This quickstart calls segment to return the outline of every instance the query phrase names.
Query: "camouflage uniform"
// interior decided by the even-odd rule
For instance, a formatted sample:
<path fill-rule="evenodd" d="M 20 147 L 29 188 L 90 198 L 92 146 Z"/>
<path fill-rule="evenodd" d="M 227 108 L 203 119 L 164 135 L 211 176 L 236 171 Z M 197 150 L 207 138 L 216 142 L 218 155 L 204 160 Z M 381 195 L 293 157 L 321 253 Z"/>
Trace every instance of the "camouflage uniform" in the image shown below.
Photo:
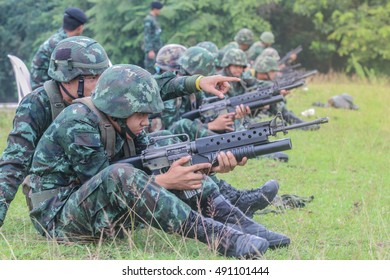
<path fill-rule="evenodd" d="M 31 85 L 33 90 L 43 85 L 45 81 L 47 81 L 51 79 L 47 73 L 49 68 L 50 58 L 52 53 L 59 42 L 64 39 L 68 37 L 66 33 L 62 27 L 53 35 L 40 46 L 36 54 L 34 55 L 31 66 Z"/>
<path fill-rule="evenodd" d="M 63 82 L 67 82 L 75 78 L 80 75 L 97 75 L 102 73 L 108 66 L 108 58 L 103 48 L 95 41 L 89 38 L 81 36 L 75 36 L 63 40 L 59 43 L 52 53 L 48 74 L 55 80 L 45 82 L 45 86 L 38 88 L 24 98 L 16 110 L 15 116 L 13 122 L 13 129 L 9 135 L 7 141 L 7 145 L 3 152 L 0 162 L 0 224 L 4 221 L 9 205 L 16 195 L 19 186 L 25 178 L 30 167 L 33 154 L 39 140 L 44 132 L 61 109 L 66 106 L 58 86 L 54 81 Z M 61 65 L 54 66 L 54 61 L 56 57 L 56 50 L 66 48 L 72 49 L 70 58 L 76 63 L 85 63 L 84 67 L 88 66 L 88 69 L 76 66 L 69 72 L 67 63 L 65 71 Z M 51 88 L 51 96 L 46 92 L 46 88 Z M 62 76 L 64 71 L 69 73 L 66 77 Z M 55 100 L 57 104 L 52 104 L 51 99 Z M 56 112 L 52 112 L 52 108 L 56 108 Z"/>
<path fill-rule="evenodd" d="M 221 65 L 223 67 L 221 75 L 226 76 L 232 76 L 228 68 L 231 65 L 239 65 L 245 67 L 247 66 L 247 59 L 245 54 L 242 50 L 238 49 L 232 49 L 224 55 Z M 251 76 L 251 74 L 247 72 L 243 72 L 240 78 L 242 81 L 231 83 L 231 87 L 227 94 L 230 98 L 231 97 L 243 94 L 248 88 L 254 86 L 257 82 L 255 78 Z"/>
<path fill-rule="evenodd" d="M 223 47 L 219 50 L 218 59 L 218 63 L 222 63 L 222 60 L 225 54 L 232 49 L 240 49 L 240 45 L 247 45 L 248 49 L 244 50 L 245 54 L 253 43 L 253 36 L 254 36 L 252 31 L 246 28 L 243 28 L 237 32 L 234 38 L 234 41 L 229 43 Z M 217 68 L 224 67 L 220 64 L 217 64 Z"/>
<path fill-rule="evenodd" d="M 263 32 L 260 37 L 260 41 L 255 42 L 248 50 L 247 52 L 247 56 L 250 64 L 253 65 L 256 59 L 266 48 L 274 43 L 274 35 L 270 32 Z"/>
<path fill-rule="evenodd" d="M 150 14 L 144 18 L 144 49 L 145 55 L 144 64 L 144 68 L 150 72 L 155 73 L 154 67 L 155 59 L 150 59 L 148 56 L 148 52 L 152 50 L 157 54 L 159 50 L 163 45 L 162 41 L 160 37 L 162 31 L 160 25 L 157 20 L 157 17 Z"/>
<path fill-rule="evenodd" d="M 44 87 L 40 87 L 24 98 L 17 109 L 15 115 L 13 122 L 13 129 L 9 135 L 7 141 L 7 145 L 0 160 L 0 227 L 6 216 L 7 211 L 18 190 L 19 186 L 26 176 L 29 169 L 34 151 L 39 140 L 52 121 L 52 112 L 50 99 Z M 190 77 L 177 77 L 170 75 L 155 76 L 157 81 L 161 89 L 161 97 L 165 100 L 192 93 L 197 91 L 195 81 L 198 76 Z M 59 71 L 51 73 L 57 80 L 61 79 Z M 78 37 L 72 37 L 66 40 L 77 40 Z M 90 60 L 99 63 L 101 59 L 97 60 Z M 48 83 L 54 83 L 52 80 Z M 62 100 L 62 96 L 58 97 Z M 58 93 L 59 90 L 56 84 Z"/>

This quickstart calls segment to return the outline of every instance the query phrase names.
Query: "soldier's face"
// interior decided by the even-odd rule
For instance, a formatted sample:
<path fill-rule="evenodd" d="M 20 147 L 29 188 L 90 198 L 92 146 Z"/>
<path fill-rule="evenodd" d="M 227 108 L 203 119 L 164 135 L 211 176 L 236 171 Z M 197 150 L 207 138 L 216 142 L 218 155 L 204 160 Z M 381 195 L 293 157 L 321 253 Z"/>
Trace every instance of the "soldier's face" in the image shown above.
<path fill-rule="evenodd" d="M 239 65 L 229 65 L 229 67 L 228 68 L 233 77 L 240 77 L 242 74 L 244 70 L 244 67 Z"/>
<path fill-rule="evenodd" d="M 145 113 L 135 113 L 128 118 L 127 117 L 126 123 L 128 127 L 132 132 L 134 134 L 137 136 L 147 127 L 149 126 L 149 117 L 148 119 L 149 114 Z M 127 135 L 128 138 L 131 138 L 129 137 L 131 136 Z"/>
<path fill-rule="evenodd" d="M 92 91 L 95 89 L 98 79 L 100 76 L 101 75 L 98 75 L 94 76 L 84 76 L 84 95 L 86 96 L 90 96 Z"/>

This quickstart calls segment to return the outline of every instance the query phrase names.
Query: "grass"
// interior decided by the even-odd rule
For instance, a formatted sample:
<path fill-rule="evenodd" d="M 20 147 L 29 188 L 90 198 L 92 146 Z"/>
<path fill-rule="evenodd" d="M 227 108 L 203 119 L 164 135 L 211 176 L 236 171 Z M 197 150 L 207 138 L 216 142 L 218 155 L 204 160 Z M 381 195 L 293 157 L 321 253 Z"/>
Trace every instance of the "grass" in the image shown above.
<path fill-rule="evenodd" d="M 388 84 L 385 80 L 375 85 L 355 79 L 335 75 L 319 77 L 309 82 L 307 91 L 300 89 L 291 94 L 286 105 L 297 113 L 309 108 L 314 101 L 325 101 L 332 96 L 346 92 L 353 96 L 356 104 L 361 108 L 357 111 L 315 107 L 316 115 L 308 120 L 318 117 L 330 117 L 330 122 L 317 131 L 307 131 L 295 130 L 285 136 L 281 135 L 277 138 L 291 137 L 293 149 L 287 152 L 290 157 L 289 163 L 281 163 L 266 159 L 250 160 L 246 166 L 219 177 L 242 189 L 255 188 L 270 179 L 276 179 L 280 184 L 279 194 L 296 194 L 302 196 L 315 196 L 314 200 L 303 208 L 287 210 L 284 214 L 255 215 L 255 219 L 272 230 L 286 234 L 293 240 L 289 248 L 267 251 L 264 258 L 270 260 L 390 260 L 390 175 L 389 170 L 390 148 L 389 103 Z M 172 236 L 151 228 L 138 229 L 129 233 L 124 239 L 116 239 L 97 244 L 76 244 L 66 245 L 47 240 L 37 234 L 30 222 L 22 193 L 20 191 L 11 205 L 4 225 L 0 230 L 0 260 L 15 259 L 21 260 L 42 259 L 70 259 L 74 260 L 89 259 L 225 259 L 210 251 L 204 244 L 191 240 L 184 240 L 179 236 Z M 11 128 L 14 111 L 1 111 L 0 116 L 0 152 L 4 149 L 7 135 Z"/>

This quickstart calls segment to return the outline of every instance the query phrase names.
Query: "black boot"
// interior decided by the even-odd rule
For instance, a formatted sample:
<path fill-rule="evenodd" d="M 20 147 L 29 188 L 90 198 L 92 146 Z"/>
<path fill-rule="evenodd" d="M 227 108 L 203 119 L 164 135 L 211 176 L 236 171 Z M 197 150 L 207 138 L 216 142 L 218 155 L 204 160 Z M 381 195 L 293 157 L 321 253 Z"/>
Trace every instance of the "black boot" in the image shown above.
<path fill-rule="evenodd" d="M 239 231 L 225 225 L 210 218 L 203 217 L 194 211 L 191 211 L 189 217 L 183 226 L 180 233 L 187 237 L 196 239 L 209 245 L 209 247 L 214 248 L 222 255 L 229 257 L 242 258 L 248 259 L 249 258 L 255 258 L 259 257 L 265 253 L 269 245 L 268 241 L 262 238 Z"/>
<path fill-rule="evenodd" d="M 287 236 L 270 231 L 266 228 L 244 215 L 244 213 L 237 208 L 230 204 L 231 203 L 221 195 L 218 195 L 210 199 L 210 205 L 207 213 L 206 211 L 205 216 L 209 216 L 216 220 L 242 232 L 260 237 L 266 239 L 269 243 L 269 248 L 271 249 L 284 246 L 288 246 L 290 244 L 290 240 Z"/>
<path fill-rule="evenodd" d="M 225 181 L 220 180 L 219 187 L 221 194 L 235 206 L 243 212 L 249 217 L 253 217 L 254 212 L 261 210 L 267 207 L 274 199 L 278 192 L 279 186 L 276 180 L 269 180 L 262 186 L 256 189 L 250 190 L 238 190 L 233 187 Z"/>
<path fill-rule="evenodd" d="M 282 111 L 282 114 L 283 118 L 287 124 L 296 124 L 303 123 L 304 121 L 296 116 L 293 112 L 288 110 L 284 108 Z M 321 127 L 319 126 L 321 125 L 315 124 L 312 125 L 300 128 L 303 130 L 317 130 Z"/>

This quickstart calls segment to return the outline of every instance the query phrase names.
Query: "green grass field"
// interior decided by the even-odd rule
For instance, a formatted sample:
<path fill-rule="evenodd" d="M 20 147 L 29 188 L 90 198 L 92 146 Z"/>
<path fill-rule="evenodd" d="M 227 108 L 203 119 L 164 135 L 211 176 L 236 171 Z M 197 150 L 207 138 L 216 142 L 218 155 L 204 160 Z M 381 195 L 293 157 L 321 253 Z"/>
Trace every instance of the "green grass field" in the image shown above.
<path fill-rule="evenodd" d="M 318 117 L 329 117 L 330 121 L 317 131 L 294 130 L 285 136 L 279 134 L 278 138 L 291 137 L 293 149 L 287 152 L 291 158 L 287 164 L 265 159 L 250 160 L 247 165 L 221 177 L 240 189 L 255 188 L 270 179 L 277 179 L 280 184 L 279 194 L 296 194 L 302 196 L 314 196 L 314 200 L 303 208 L 288 210 L 282 214 L 255 215 L 255 219 L 272 230 L 288 235 L 292 241 L 290 247 L 266 252 L 264 258 L 268 260 L 390 260 L 390 254 L 390 116 L 390 101 L 389 86 L 385 81 L 375 85 L 366 82 L 339 77 L 318 77 L 308 83 L 308 91 L 298 89 L 289 96 L 287 106 L 298 114 L 305 109 L 311 108 L 314 101 L 325 101 L 332 96 L 346 92 L 353 96 L 360 110 L 356 111 L 315 107 L 316 115 L 308 120 Z M 167 235 L 161 231 L 150 228 L 138 229 L 127 234 L 126 238 L 107 241 L 100 244 L 77 244 L 65 245 L 50 241 L 38 235 L 30 222 L 22 193 L 20 191 L 11 205 L 4 225 L 0 230 L 0 259 L 6 260 L 57 259 L 104 259 L 225 259 L 207 249 L 206 245 L 177 236 Z M 0 152 L 4 149 L 8 132 L 11 130 L 14 111 L 1 111 L 0 116 Z"/>

